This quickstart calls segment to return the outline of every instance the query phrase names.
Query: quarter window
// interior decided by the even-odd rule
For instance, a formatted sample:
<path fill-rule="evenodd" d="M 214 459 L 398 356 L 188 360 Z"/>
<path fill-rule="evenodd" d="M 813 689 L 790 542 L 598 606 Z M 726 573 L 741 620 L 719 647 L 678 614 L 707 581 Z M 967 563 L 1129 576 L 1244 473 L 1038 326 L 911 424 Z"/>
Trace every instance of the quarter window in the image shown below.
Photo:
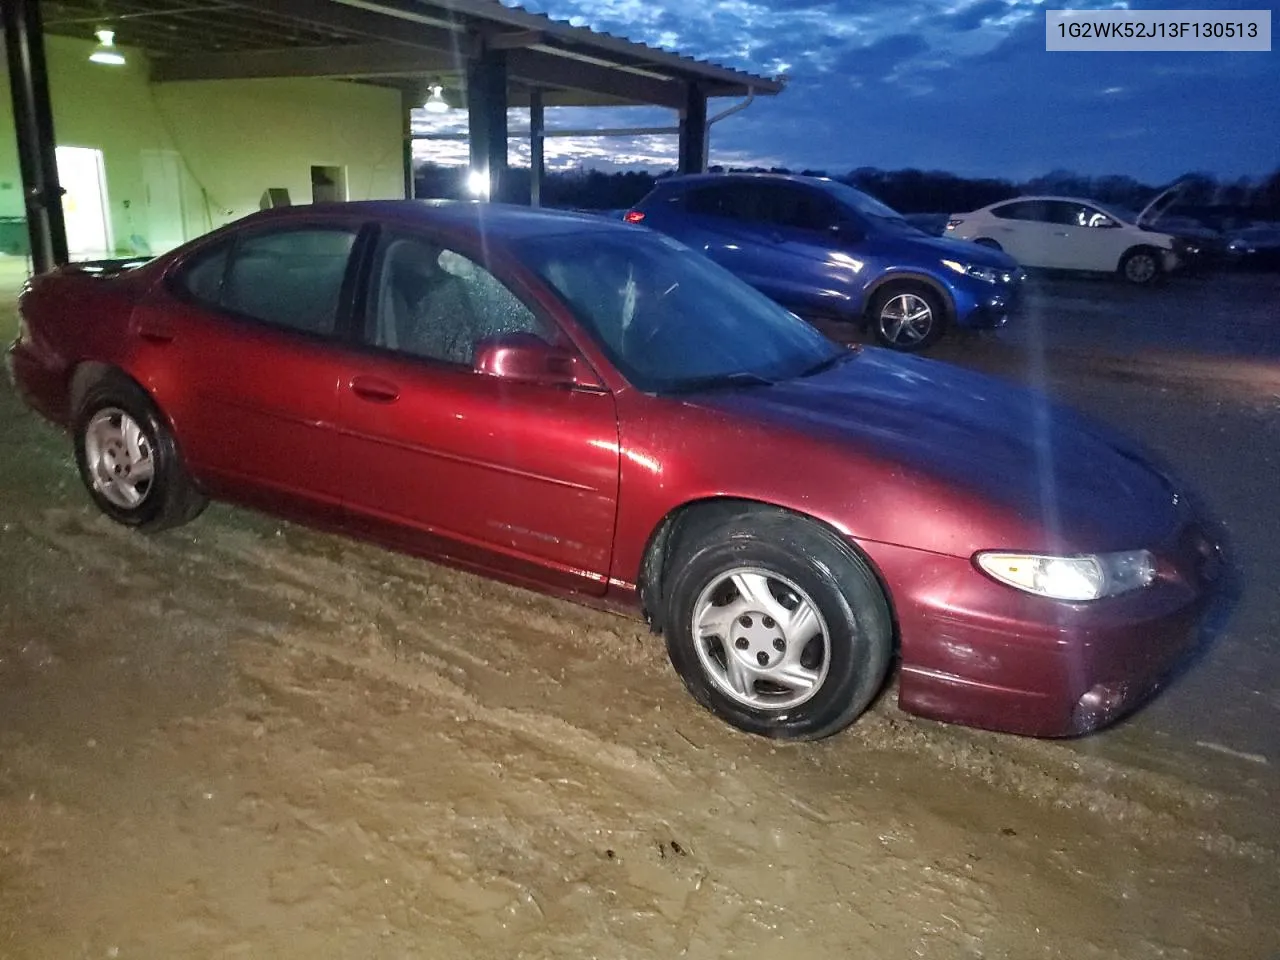
<path fill-rule="evenodd" d="M 724 183 L 694 189 L 686 195 L 686 207 L 690 213 L 748 221 L 758 219 L 758 192 L 753 185 Z"/>
<path fill-rule="evenodd" d="M 200 303 L 212 306 L 219 306 L 230 246 L 228 242 L 211 249 L 203 251 L 190 263 L 185 266 L 179 281 L 180 288 L 190 297 Z"/>

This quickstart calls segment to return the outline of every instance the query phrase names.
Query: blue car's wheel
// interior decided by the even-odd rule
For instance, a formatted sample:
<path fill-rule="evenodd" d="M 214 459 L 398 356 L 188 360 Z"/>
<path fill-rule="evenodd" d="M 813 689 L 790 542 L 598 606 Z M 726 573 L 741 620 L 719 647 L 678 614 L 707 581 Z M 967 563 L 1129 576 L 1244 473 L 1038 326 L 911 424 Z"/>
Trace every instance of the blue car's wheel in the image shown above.
<path fill-rule="evenodd" d="M 940 296 L 931 288 L 919 283 L 893 283 L 885 286 L 874 295 L 869 313 L 872 328 L 879 344 L 900 351 L 917 351 L 930 346 L 942 336 L 945 326 L 945 310 Z"/>

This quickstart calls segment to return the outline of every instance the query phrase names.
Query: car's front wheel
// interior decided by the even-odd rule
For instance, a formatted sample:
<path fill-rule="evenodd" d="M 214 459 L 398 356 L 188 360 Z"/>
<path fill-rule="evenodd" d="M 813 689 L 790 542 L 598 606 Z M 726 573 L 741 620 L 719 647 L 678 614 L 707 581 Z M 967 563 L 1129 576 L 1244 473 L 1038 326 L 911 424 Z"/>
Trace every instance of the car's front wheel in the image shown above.
<path fill-rule="evenodd" d="M 667 586 L 666 638 L 670 659 L 695 699 L 734 726 L 751 733 L 782 739 L 813 740 L 839 732 L 862 713 L 882 686 L 892 653 L 892 623 L 887 600 L 867 562 L 832 532 L 812 522 L 778 510 L 751 508 L 699 528 L 677 545 Z"/>
<path fill-rule="evenodd" d="M 1118 272 L 1125 281 L 1137 285 L 1145 285 L 1153 283 L 1160 278 L 1162 268 L 1160 252 L 1151 248 L 1137 248 L 1126 253 L 1121 260 Z"/>
<path fill-rule="evenodd" d="M 924 349 L 938 340 L 944 332 L 946 321 L 945 307 L 941 296 L 931 288 L 919 283 L 893 283 L 882 288 L 873 296 L 869 313 L 875 337 L 881 345 L 897 350 L 910 352 Z"/>
<path fill-rule="evenodd" d="M 108 517 L 122 524 L 150 531 L 158 531 L 187 522 L 199 514 L 207 504 L 186 473 L 170 429 L 150 399 L 139 387 L 121 375 L 110 375 L 88 389 L 74 424 L 75 453 L 80 475 L 94 502 Z"/>

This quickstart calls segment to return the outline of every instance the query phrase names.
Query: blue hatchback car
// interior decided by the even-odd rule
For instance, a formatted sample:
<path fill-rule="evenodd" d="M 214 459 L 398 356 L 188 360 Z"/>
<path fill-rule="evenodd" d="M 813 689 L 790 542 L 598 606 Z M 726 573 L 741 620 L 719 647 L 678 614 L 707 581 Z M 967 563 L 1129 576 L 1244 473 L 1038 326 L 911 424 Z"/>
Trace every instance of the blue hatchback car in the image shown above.
<path fill-rule="evenodd" d="M 1016 304 L 1024 275 L 1015 261 L 1001 252 L 972 243 L 928 236 L 877 200 L 841 182 L 822 178 L 766 174 L 711 174 L 666 178 L 623 218 L 660 231 L 700 251 L 800 316 L 867 323 L 881 344 L 899 350 L 919 350 L 935 342 L 949 326 L 985 328 L 1003 326 Z"/>

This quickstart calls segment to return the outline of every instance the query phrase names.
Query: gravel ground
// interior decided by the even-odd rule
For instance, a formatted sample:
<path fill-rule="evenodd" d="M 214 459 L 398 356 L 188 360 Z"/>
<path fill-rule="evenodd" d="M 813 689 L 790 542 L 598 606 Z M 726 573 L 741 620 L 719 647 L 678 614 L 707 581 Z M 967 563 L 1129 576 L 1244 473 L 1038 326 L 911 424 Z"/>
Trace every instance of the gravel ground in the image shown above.
<path fill-rule="evenodd" d="M 1123 727 L 1075 742 L 1035 741 L 934 724 L 900 714 L 891 690 L 847 733 L 816 745 L 784 746 L 739 735 L 695 707 L 642 625 L 229 507 L 215 506 L 191 526 L 148 539 L 98 517 L 79 488 L 65 438 L 20 409 L 6 383 L 0 392 L 0 957 L 544 957 L 1211 958 L 1268 957 L 1280 952 L 1280 733 L 1280 513 L 1275 509 L 1280 443 L 1280 377 L 1266 360 L 1276 348 L 1276 293 L 1269 278 L 1233 279 L 1166 288 L 1131 310 L 1136 328 L 1111 337 L 1121 313 L 1107 284 L 1051 286 L 1037 296 L 1037 324 L 945 346 L 945 356 L 1036 382 L 1134 433 L 1193 482 L 1229 534 L 1236 574 L 1204 656 L 1155 702 Z M 1198 309 L 1218 290 L 1249 303 L 1257 349 L 1158 337 L 1166 325 L 1191 334 Z"/>

